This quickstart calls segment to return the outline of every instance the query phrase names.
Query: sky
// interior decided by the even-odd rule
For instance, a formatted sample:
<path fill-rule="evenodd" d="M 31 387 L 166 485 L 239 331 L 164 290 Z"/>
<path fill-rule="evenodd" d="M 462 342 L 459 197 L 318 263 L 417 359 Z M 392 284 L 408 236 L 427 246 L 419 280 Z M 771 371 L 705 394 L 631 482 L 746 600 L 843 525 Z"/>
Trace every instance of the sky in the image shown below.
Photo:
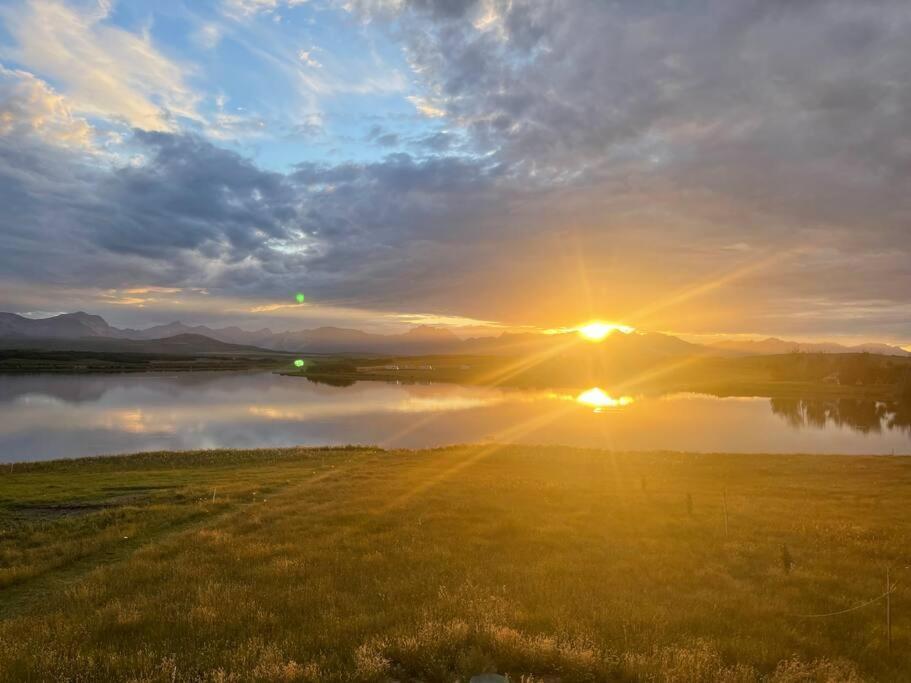
<path fill-rule="evenodd" d="M 735 335 L 911 343 L 911 3 L 901 0 L 299 0 L 0 0 L 0 309 L 36 316 L 78 309 L 100 314 L 116 325 L 142 326 L 176 320 L 280 329 L 332 324 L 383 332 L 425 322 L 474 330 L 553 329 L 597 318 L 699 339 Z"/>

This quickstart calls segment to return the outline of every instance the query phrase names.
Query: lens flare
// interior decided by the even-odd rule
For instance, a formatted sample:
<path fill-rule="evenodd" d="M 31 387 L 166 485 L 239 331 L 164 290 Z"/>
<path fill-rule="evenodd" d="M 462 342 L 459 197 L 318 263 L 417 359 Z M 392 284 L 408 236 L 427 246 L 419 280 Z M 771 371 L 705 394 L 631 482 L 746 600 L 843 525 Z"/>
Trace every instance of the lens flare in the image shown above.
<path fill-rule="evenodd" d="M 305 301 L 305 295 L 302 293 L 298 292 L 295 297 L 295 301 L 296 300 L 298 304 L 303 304 Z"/>
<path fill-rule="evenodd" d="M 301 368 L 305 365 L 305 361 L 301 359 L 294 360 L 294 364 L 297 368 Z"/>
<path fill-rule="evenodd" d="M 621 408 L 629 405 L 634 402 L 634 397 L 628 396 L 612 397 L 601 389 L 596 387 L 583 392 L 576 397 L 576 402 L 580 404 L 592 407 L 596 413 L 601 412 L 606 409 L 613 408 Z"/>
<path fill-rule="evenodd" d="M 577 328 L 577 332 L 585 339 L 591 341 L 601 341 L 616 331 L 618 331 L 624 334 L 631 334 L 636 328 L 624 325 L 599 321 L 593 321 Z"/>

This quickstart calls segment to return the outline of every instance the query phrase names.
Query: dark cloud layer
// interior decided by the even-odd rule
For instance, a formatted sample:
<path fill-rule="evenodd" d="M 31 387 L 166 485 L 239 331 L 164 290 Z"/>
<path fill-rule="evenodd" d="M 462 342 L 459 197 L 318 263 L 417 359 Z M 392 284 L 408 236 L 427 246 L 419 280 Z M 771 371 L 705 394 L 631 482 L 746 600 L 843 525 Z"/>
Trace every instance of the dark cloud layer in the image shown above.
<path fill-rule="evenodd" d="M 414 56 L 448 112 L 470 128 L 480 149 L 495 149 L 502 160 L 534 170 L 549 182 L 601 182 L 619 174 L 635 180 L 654 179 L 717 193 L 758 210 L 780 211 L 784 219 L 851 225 L 868 220 L 872 211 L 882 227 L 902 228 L 909 217 L 908 181 L 911 159 L 909 120 L 911 100 L 911 53 L 905 38 L 911 23 L 911 9 L 906 2 L 773 2 L 759 1 L 679 3 L 657 2 L 493 3 L 501 12 L 491 29 L 479 32 L 466 20 L 473 3 L 441 3 L 446 11 L 430 13 L 421 1 L 405 16 L 427 30 L 403 30 Z"/>
<path fill-rule="evenodd" d="M 192 136 L 135 131 L 133 142 L 144 160 L 104 171 L 77 154 L 30 140 L 0 139 L 0 201 L 6 208 L 2 221 L 6 248 L 0 255 L 0 274 L 63 286 L 117 287 L 143 285 L 213 288 L 229 295 L 283 296 L 289 288 L 305 286 L 318 299 L 388 305 L 415 284 L 410 277 L 438 269 L 440 257 L 421 257 L 433 251 L 433 243 L 461 243 L 483 228 L 486 214 L 497 215 L 496 168 L 458 158 L 417 158 L 398 153 L 374 164 L 304 165 L 287 175 L 262 170 L 240 156 Z"/>
<path fill-rule="evenodd" d="M 229 263 L 244 259 L 266 239 L 286 237 L 296 217 L 298 198 L 284 176 L 263 171 L 236 155 L 193 137 L 135 131 L 135 141 L 150 156 L 146 163 L 121 168 L 104 178 L 97 189 L 98 202 L 115 213 L 99 216 L 96 223 L 98 245 L 113 252 L 155 258 L 166 258 L 176 251 L 196 251 L 210 258 L 218 258 Z"/>
<path fill-rule="evenodd" d="M 392 154 L 375 163 L 303 164 L 287 175 L 263 170 L 248 160 L 193 136 L 135 131 L 133 143 L 145 161 L 106 167 L 28 136 L 0 137 L 0 227 L 6 247 L 0 255 L 0 275 L 43 283 L 120 287 L 131 283 L 202 287 L 231 296 L 267 296 L 301 285 L 328 301 L 543 323 L 549 317 L 632 310 L 661 295 L 773 255 L 793 253 L 707 297 L 721 314 L 700 324 L 700 331 L 851 332 L 911 338 L 911 46 L 911 6 L 906 2 L 723 0 L 629 2 L 416 0 L 398 6 L 361 0 L 354 9 L 402 41 L 432 105 L 445 112 L 453 130 L 409 142 L 414 154 Z M 399 135 L 376 127 L 367 141 L 381 148 L 400 144 Z"/>

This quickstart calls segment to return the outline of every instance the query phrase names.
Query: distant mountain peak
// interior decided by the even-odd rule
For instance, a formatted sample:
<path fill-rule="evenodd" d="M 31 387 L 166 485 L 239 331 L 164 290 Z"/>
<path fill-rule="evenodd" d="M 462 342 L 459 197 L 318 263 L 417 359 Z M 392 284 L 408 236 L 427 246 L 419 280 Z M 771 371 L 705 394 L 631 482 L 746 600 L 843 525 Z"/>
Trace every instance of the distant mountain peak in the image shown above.
<path fill-rule="evenodd" d="M 431 338 L 456 340 L 459 338 L 448 328 L 431 326 L 429 325 L 418 325 L 406 331 L 402 336 L 409 338 Z"/>
<path fill-rule="evenodd" d="M 64 319 L 69 319 L 85 321 L 90 321 L 96 323 L 100 322 L 107 326 L 108 324 L 106 320 L 100 316 L 95 314 L 90 314 L 83 311 L 79 311 L 72 313 L 64 313 L 50 318 L 46 318 L 43 320 Z"/>

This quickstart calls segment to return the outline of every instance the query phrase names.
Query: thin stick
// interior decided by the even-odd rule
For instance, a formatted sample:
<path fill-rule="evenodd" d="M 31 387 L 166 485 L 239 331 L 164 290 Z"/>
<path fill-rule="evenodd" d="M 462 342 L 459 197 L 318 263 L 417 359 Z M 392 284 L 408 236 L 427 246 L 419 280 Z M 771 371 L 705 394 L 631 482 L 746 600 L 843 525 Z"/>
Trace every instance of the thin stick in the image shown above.
<path fill-rule="evenodd" d="M 885 601 L 885 613 L 888 651 L 891 656 L 892 653 L 892 630 L 891 607 L 891 595 L 890 572 L 888 567 L 886 567 L 885 574 L 885 586 L 886 590 Z"/>
<path fill-rule="evenodd" d="M 724 521 L 725 537 L 728 537 L 729 531 L 728 509 L 727 504 L 727 494 L 726 489 L 723 492 L 723 505 Z"/>

